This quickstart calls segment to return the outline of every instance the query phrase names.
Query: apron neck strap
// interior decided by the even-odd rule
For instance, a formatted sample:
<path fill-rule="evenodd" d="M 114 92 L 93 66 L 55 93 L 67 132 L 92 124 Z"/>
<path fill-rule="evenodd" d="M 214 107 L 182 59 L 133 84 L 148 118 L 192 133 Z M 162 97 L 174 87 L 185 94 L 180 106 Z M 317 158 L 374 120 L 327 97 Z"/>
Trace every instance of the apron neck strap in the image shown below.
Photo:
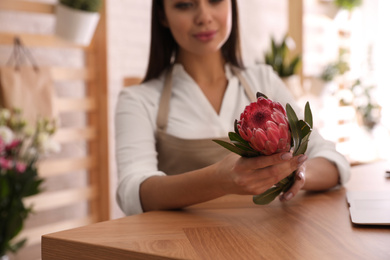
<path fill-rule="evenodd" d="M 156 120 L 158 130 L 166 132 L 169 110 L 169 106 L 172 89 L 172 78 L 173 64 L 166 72 L 165 80 L 159 104 L 159 108 L 157 116 L 157 122 Z M 230 66 L 233 73 L 238 79 L 241 85 L 242 85 L 247 96 L 251 102 L 255 102 L 257 100 L 249 84 L 246 79 L 241 75 L 241 69 L 234 66 Z"/>
<path fill-rule="evenodd" d="M 250 102 L 256 102 L 257 100 L 257 99 L 250 86 L 246 79 L 242 76 L 240 68 L 234 66 L 230 66 L 233 73 L 239 80 L 240 84 L 242 85 L 248 98 L 249 98 Z"/>
<path fill-rule="evenodd" d="M 159 107 L 157 118 L 157 128 L 165 132 L 167 127 L 168 116 L 169 112 L 169 105 L 172 88 L 172 76 L 173 66 L 169 67 L 167 71 L 165 76 L 165 80 L 162 93 L 160 98 Z"/>

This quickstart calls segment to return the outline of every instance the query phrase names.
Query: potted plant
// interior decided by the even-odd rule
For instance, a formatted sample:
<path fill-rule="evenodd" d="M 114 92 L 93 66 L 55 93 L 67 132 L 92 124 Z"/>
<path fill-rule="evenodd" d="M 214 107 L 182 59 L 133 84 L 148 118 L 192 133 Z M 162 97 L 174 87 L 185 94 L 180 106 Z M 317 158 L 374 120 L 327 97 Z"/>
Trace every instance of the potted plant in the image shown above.
<path fill-rule="evenodd" d="M 337 7 L 351 11 L 356 7 L 360 6 L 362 4 L 362 0 L 334 0 L 334 3 Z"/>
<path fill-rule="evenodd" d="M 265 63 L 271 66 L 274 70 L 289 88 L 293 92 L 294 96 L 299 97 L 301 93 L 300 81 L 299 76 L 295 74 L 300 63 L 301 59 L 300 55 L 295 56 L 290 60 L 287 59 L 288 52 L 292 48 L 291 45 L 293 45 L 293 41 L 289 36 L 285 35 L 281 42 L 278 44 L 272 36 L 271 41 L 271 46 L 270 50 L 265 53 Z"/>
<path fill-rule="evenodd" d="M 11 252 L 15 253 L 25 244 L 26 239 L 15 241 L 15 238 L 23 228 L 24 221 L 32 211 L 32 205 L 25 205 L 24 198 L 38 194 L 41 190 L 41 184 L 43 180 L 38 175 L 36 163 L 40 156 L 48 152 L 57 152 L 60 146 L 49 137 L 55 132 L 55 123 L 44 119 L 38 119 L 35 129 L 30 127 L 22 117 L 20 109 L 12 111 L 0 108 L 0 260 L 8 259 L 7 254 Z"/>
<path fill-rule="evenodd" d="M 287 55 L 289 51 L 288 41 L 292 40 L 286 35 L 280 43 L 276 43 L 275 39 L 272 36 L 271 41 L 271 48 L 265 55 L 265 63 L 271 66 L 277 73 L 281 78 L 285 78 L 294 75 L 296 71 L 298 65 L 301 59 L 299 55 L 295 57 L 289 63 L 287 60 Z"/>
<path fill-rule="evenodd" d="M 88 46 L 90 43 L 94 33 L 100 17 L 99 11 L 102 4 L 102 0 L 59 0 L 59 3 L 56 8 L 56 27 L 55 29 L 56 35 L 64 39 L 81 45 Z"/>

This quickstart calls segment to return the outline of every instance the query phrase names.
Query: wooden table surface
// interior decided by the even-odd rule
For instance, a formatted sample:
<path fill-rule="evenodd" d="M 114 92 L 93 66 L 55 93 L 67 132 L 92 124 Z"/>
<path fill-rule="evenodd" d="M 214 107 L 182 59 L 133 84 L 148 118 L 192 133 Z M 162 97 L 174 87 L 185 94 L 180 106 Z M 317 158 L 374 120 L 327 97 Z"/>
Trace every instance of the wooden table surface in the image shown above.
<path fill-rule="evenodd" d="M 290 202 L 282 203 L 277 200 L 266 206 L 253 205 L 252 196 L 228 196 L 177 211 L 161 211 L 145 213 L 42 236 L 42 260 L 57 259 L 214 259 L 366 259 L 390 259 L 390 226 L 356 226 L 351 223 L 345 194 L 347 190 L 359 190 L 390 191 L 390 180 L 385 178 L 385 170 L 390 168 L 390 164 L 382 162 L 370 165 L 357 166 L 353 168 L 351 181 L 345 187 L 322 193 L 301 192 Z"/>

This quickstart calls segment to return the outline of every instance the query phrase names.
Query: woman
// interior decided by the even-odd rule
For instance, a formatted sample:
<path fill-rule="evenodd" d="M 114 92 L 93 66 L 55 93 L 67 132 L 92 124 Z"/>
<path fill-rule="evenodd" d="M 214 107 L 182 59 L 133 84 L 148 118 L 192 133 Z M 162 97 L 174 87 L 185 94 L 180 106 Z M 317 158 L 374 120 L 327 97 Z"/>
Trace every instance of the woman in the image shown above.
<path fill-rule="evenodd" d="M 261 92 L 284 105 L 288 102 L 294 106 L 295 102 L 281 81 L 268 66 L 261 65 L 244 69 L 240 53 L 237 10 L 236 0 L 154 0 L 152 8 L 152 30 L 151 49 L 147 73 L 143 83 L 123 90 L 119 97 L 116 113 L 116 151 L 119 174 L 119 184 L 117 192 L 117 201 L 124 212 L 128 215 L 152 210 L 180 208 L 213 199 L 228 194 L 243 194 L 254 195 L 262 193 L 279 181 L 298 169 L 294 185 L 279 198 L 283 201 L 291 200 L 300 189 L 313 190 L 325 190 L 347 181 L 349 174 L 349 165 L 342 155 L 336 152 L 333 145 L 320 137 L 317 132 L 313 131 L 307 154 L 293 157 L 291 152 L 253 158 L 242 158 L 213 143 L 212 139 L 226 137 L 228 132 L 233 130 L 233 122 L 253 99 L 254 93 Z"/>

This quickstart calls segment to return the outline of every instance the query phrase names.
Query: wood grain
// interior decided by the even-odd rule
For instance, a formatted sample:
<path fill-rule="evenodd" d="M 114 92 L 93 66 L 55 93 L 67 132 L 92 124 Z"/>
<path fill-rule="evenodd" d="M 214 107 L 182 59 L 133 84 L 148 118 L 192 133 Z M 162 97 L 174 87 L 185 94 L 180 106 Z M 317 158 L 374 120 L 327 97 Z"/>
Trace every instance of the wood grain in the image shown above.
<path fill-rule="evenodd" d="M 88 97 L 89 98 L 61 98 L 57 99 L 56 104 L 57 109 L 61 112 L 80 112 L 78 111 L 85 112 L 92 111 L 96 109 L 96 100 Z"/>
<path fill-rule="evenodd" d="M 71 142 L 80 141 L 87 141 L 94 140 L 97 136 L 97 129 L 91 128 L 93 127 L 77 128 L 74 127 L 70 128 L 61 128 L 54 134 L 53 139 L 61 143 Z"/>
<path fill-rule="evenodd" d="M 87 68 L 79 68 L 59 67 L 53 67 L 51 68 L 51 72 L 53 79 L 53 80 L 58 81 L 81 80 L 90 81 L 90 80 L 94 80 L 95 74 L 91 72 L 91 69 Z"/>
<path fill-rule="evenodd" d="M 39 175 L 44 178 L 46 178 L 67 173 L 69 172 L 81 170 L 87 170 L 91 169 L 97 165 L 96 160 L 88 155 L 87 157 L 79 158 L 56 159 L 48 160 L 42 160 L 37 163 Z"/>
<path fill-rule="evenodd" d="M 229 226 L 227 227 L 210 227 L 184 228 L 183 230 L 195 251 L 196 251 L 201 259 L 208 259 L 213 260 L 222 259 L 240 259 L 243 255 L 248 259 L 258 259 L 262 254 L 261 246 L 259 247 L 244 233 L 233 226 Z"/>
<path fill-rule="evenodd" d="M 390 259 L 390 231 L 389 227 L 364 227 L 351 225 L 345 194 L 346 190 L 390 190 L 390 180 L 384 179 L 384 171 L 387 167 L 386 163 L 354 167 L 350 183 L 345 187 L 321 193 L 300 192 L 290 203 L 273 202 L 266 206 L 254 205 L 250 196 L 231 195 L 176 211 L 156 211 L 109 221 L 43 236 L 42 256 L 44 260 L 57 259 L 71 259 L 82 254 L 84 259 L 93 259 L 94 253 L 99 252 L 99 259 L 159 259 L 197 259 Z"/>
<path fill-rule="evenodd" d="M 23 201 L 26 206 L 34 205 L 34 212 L 44 211 L 46 210 L 57 209 L 69 205 L 79 203 L 80 201 L 89 200 L 93 199 L 97 197 L 97 187 L 83 187 L 81 188 L 75 188 L 57 191 L 49 192 L 25 198 Z"/>
<path fill-rule="evenodd" d="M 40 34 L 18 33 L 0 32 L 0 45 L 12 45 L 16 36 L 18 36 L 25 45 L 29 47 L 35 47 L 58 48 L 67 48 L 86 49 L 87 47 L 72 43 L 68 41 L 63 40 L 56 36 L 51 34 Z"/>
<path fill-rule="evenodd" d="M 288 54 L 288 59 L 292 60 L 296 55 L 302 55 L 304 46 L 303 31 L 304 4 L 304 0 L 288 0 L 288 35 L 294 40 L 295 44 L 295 48 L 289 50 Z M 300 64 L 297 69 L 296 74 L 300 75 L 301 85 L 303 82 L 303 64 L 305 60 L 301 59 Z"/>
<path fill-rule="evenodd" d="M 55 10 L 55 6 L 54 4 L 50 4 L 37 2 L 26 1 L 14 0 L 1 0 L 0 3 L 0 10 L 18 11 L 34 13 L 50 14 L 54 14 Z"/>
<path fill-rule="evenodd" d="M 98 130 L 99 138 L 93 141 L 88 143 L 90 154 L 96 159 L 99 167 L 94 168 L 90 173 L 89 181 L 90 185 L 99 187 L 101 195 L 98 199 L 90 203 L 90 212 L 98 217 L 98 222 L 110 219 L 110 178 L 109 174 L 110 170 L 109 163 L 109 150 L 108 113 L 109 109 L 108 104 L 108 74 L 107 34 L 107 12 L 106 1 L 102 1 L 102 5 L 100 13 L 100 17 L 95 34 L 88 52 L 86 54 L 86 66 L 91 69 L 90 73 L 96 80 L 87 82 L 87 96 L 91 97 L 95 100 L 97 105 L 94 113 L 88 113 L 88 124 Z"/>

